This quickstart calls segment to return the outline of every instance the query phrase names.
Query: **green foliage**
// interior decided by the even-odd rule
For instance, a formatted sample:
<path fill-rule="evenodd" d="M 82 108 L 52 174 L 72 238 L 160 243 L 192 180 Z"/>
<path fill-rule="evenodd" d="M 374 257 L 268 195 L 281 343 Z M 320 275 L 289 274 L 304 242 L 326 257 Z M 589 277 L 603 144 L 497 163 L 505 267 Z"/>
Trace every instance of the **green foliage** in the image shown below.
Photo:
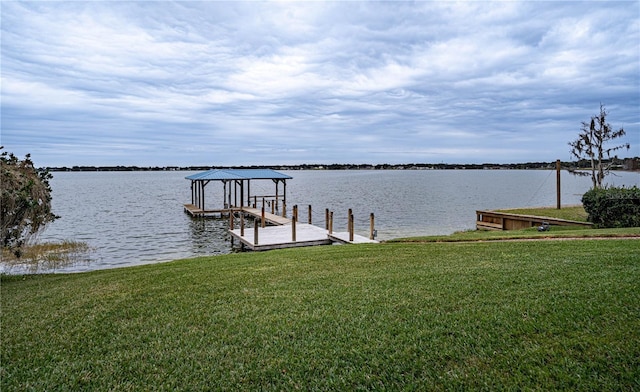
<path fill-rule="evenodd" d="M 638 290 L 640 240 L 540 241 L 363 245 L 320 247 L 202 258 L 155 265 L 74 274 L 4 277 L 0 286 L 2 306 L 0 390 L 99 391 L 118 390 L 188 391 L 199 390 L 327 391 L 336 390 L 566 390 L 599 391 L 636 390 L 640 385 L 640 298 Z"/>
<path fill-rule="evenodd" d="M 640 189 L 635 186 L 631 188 L 620 187 L 600 188 L 595 188 L 590 190 L 583 195 L 582 200 L 585 210 L 589 216 L 589 221 L 600 227 L 640 227 Z"/>
<path fill-rule="evenodd" d="M 9 248 L 19 257 L 20 249 L 29 237 L 39 232 L 50 222 L 58 217 L 51 212 L 51 189 L 48 181 L 52 178 L 50 173 L 35 168 L 28 153 L 24 160 L 19 160 L 14 154 L 4 151 L 0 154 L 1 220 L 1 242 L 3 248 Z"/>

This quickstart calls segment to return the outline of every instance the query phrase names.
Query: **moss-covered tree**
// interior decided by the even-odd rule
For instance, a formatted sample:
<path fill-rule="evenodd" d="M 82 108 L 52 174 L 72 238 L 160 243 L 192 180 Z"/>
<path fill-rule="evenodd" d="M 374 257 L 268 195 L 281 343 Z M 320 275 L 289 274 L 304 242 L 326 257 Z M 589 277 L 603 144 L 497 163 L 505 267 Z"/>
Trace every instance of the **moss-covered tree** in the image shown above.
<path fill-rule="evenodd" d="M 607 147 L 608 143 L 625 135 L 624 129 L 614 130 L 606 120 L 608 113 L 601 103 L 599 114 L 591 117 L 590 122 L 582 122 L 580 132 L 577 139 L 569 143 L 571 147 L 571 155 L 579 160 L 586 159 L 590 162 L 591 175 L 593 183 L 593 189 L 599 189 L 603 187 L 603 182 L 604 178 L 609 172 L 612 162 L 605 162 L 605 158 L 610 159 L 612 152 L 625 148 L 630 149 L 630 143 L 625 143 L 612 147 Z M 580 172 L 573 172 L 579 175 Z"/>

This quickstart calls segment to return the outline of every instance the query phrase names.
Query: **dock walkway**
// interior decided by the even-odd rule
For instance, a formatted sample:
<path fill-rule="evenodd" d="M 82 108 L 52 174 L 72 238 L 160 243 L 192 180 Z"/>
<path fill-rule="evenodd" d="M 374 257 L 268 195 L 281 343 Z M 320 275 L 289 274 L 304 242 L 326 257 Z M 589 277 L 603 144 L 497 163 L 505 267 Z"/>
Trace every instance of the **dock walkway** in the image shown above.
<path fill-rule="evenodd" d="M 276 225 L 280 226 L 281 225 L 286 225 L 291 223 L 291 219 L 270 213 L 265 211 L 264 217 L 266 222 Z M 262 210 L 257 208 L 242 207 L 242 211 L 256 218 L 262 219 Z"/>
<path fill-rule="evenodd" d="M 372 243 L 378 243 L 378 241 L 369 239 L 354 233 L 353 241 L 349 241 L 349 232 L 328 234 L 328 230 L 310 224 L 296 223 L 296 240 L 293 241 L 292 231 L 293 229 L 291 224 L 258 228 L 258 242 L 255 241 L 255 227 L 245 228 L 243 237 L 240 229 L 229 230 L 230 234 L 236 239 L 240 240 L 243 245 L 254 251 L 260 251 L 276 249 L 311 246 L 322 245 L 329 245 L 335 243 L 351 244 Z"/>
<path fill-rule="evenodd" d="M 323 245 L 329 245 L 334 243 L 349 244 L 372 243 L 378 243 L 378 241 L 369 239 L 354 233 L 353 240 L 350 241 L 350 237 L 348 232 L 330 232 L 326 229 L 315 226 L 311 224 L 296 222 L 295 229 L 295 241 L 293 234 L 294 228 L 292 224 L 292 219 L 270 213 L 264 212 L 264 220 L 272 225 L 264 227 L 258 227 L 257 233 L 255 227 L 245 228 L 243 236 L 240 229 L 229 230 L 230 234 L 240 241 L 245 246 L 254 251 L 259 251 L 277 249 Z M 246 207 L 242 207 L 243 212 L 252 216 L 257 219 L 262 219 L 262 209 Z"/>

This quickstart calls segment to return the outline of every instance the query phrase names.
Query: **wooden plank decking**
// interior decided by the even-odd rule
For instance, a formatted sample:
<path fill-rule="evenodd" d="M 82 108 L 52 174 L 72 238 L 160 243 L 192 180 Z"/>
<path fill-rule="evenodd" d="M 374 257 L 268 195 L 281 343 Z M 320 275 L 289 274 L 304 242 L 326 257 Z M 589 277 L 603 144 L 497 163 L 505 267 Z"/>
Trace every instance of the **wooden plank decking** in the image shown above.
<path fill-rule="evenodd" d="M 265 221 L 274 225 L 286 225 L 291 223 L 291 219 L 270 213 L 265 211 Z M 242 207 L 242 211 L 253 216 L 255 218 L 262 219 L 262 211 L 261 209 L 246 207 Z"/>
<path fill-rule="evenodd" d="M 567 226 L 584 226 L 591 227 L 592 223 L 553 218 L 528 215 L 513 214 L 493 211 L 485 211 L 479 210 L 475 212 L 477 216 L 476 229 L 493 230 L 517 230 L 527 228 L 540 226 L 544 222 L 550 225 Z"/>
<path fill-rule="evenodd" d="M 249 249 L 256 251 L 322 245 L 329 245 L 334 243 L 349 244 L 376 243 L 379 242 L 353 233 L 353 241 L 349 241 L 349 232 L 334 232 L 329 234 L 328 230 L 309 224 L 296 222 L 295 228 L 296 232 L 294 242 L 292 219 L 269 213 L 265 211 L 264 218 L 268 226 L 258 228 L 258 242 L 255 241 L 255 227 L 245 227 L 243 236 L 240 227 L 229 231 L 231 235 Z M 193 217 L 206 217 L 240 211 L 257 219 L 262 219 L 262 209 L 246 207 L 221 210 L 203 210 L 192 204 L 185 204 L 183 209 Z"/>
<path fill-rule="evenodd" d="M 224 213 L 227 213 L 231 210 L 225 209 L 227 210 L 204 210 L 192 204 L 184 204 L 184 211 L 193 217 L 207 217 L 220 216 Z"/>
<path fill-rule="evenodd" d="M 255 244 L 255 227 L 245 228 L 243 237 L 240 229 L 229 230 L 230 234 L 248 248 L 254 251 L 260 251 L 276 249 L 322 245 L 329 245 L 335 243 L 350 244 L 373 243 L 378 243 L 378 241 L 369 239 L 354 233 L 354 240 L 349 242 L 349 232 L 329 234 L 327 230 L 310 224 L 296 223 L 296 239 L 294 242 L 292 232 L 293 228 L 291 224 L 258 228 L 258 240 Z"/>

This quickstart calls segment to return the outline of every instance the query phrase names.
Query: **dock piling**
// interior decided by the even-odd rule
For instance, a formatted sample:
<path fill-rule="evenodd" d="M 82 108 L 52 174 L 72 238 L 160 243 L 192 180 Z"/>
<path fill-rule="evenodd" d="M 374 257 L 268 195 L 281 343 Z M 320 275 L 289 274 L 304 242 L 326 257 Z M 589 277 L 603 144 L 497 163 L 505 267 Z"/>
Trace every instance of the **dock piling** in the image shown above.
<path fill-rule="evenodd" d="M 374 241 L 375 237 L 374 222 L 375 218 L 374 217 L 374 213 L 371 213 L 370 216 L 370 234 L 369 239 Z"/>
<path fill-rule="evenodd" d="M 353 214 L 350 214 L 349 217 L 349 224 L 348 222 L 349 228 L 349 241 L 352 242 L 353 242 L 354 238 L 354 218 Z"/>
<path fill-rule="evenodd" d="M 297 212 L 297 205 L 294 205 L 293 210 L 293 218 L 291 222 L 292 232 L 292 242 L 296 242 L 296 230 Z"/>
<path fill-rule="evenodd" d="M 258 245 L 258 230 L 260 222 L 259 222 L 260 220 L 259 219 L 255 219 L 254 228 L 254 245 Z"/>
<path fill-rule="evenodd" d="M 328 230 L 329 228 L 329 210 L 327 207 L 325 210 L 325 229 Z"/>
<path fill-rule="evenodd" d="M 333 232 L 333 211 L 331 211 L 330 213 L 329 211 L 328 229 L 329 234 L 332 234 Z"/>

